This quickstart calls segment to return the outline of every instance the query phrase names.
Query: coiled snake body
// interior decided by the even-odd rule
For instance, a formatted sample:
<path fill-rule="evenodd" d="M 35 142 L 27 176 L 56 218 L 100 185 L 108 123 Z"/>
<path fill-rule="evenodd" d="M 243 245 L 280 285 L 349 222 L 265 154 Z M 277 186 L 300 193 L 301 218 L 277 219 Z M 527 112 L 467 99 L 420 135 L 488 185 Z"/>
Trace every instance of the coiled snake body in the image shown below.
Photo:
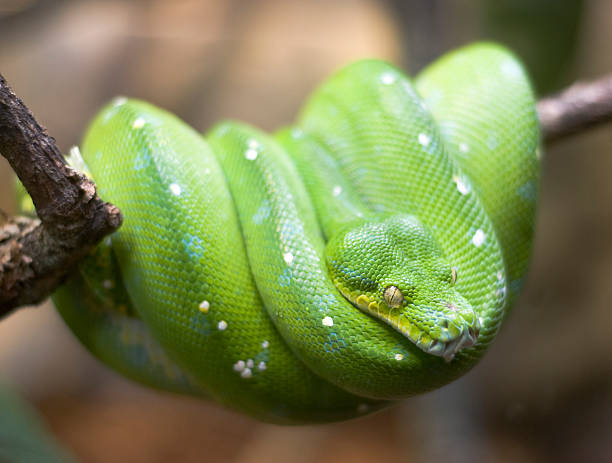
<path fill-rule="evenodd" d="M 82 146 L 83 158 L 103 198 L 121 207 L 125 224 L 80 265 L 79 272 L 53 296 L 57 307 L 72 330 L 98 358 L 129 377 L 158 388 L 209 397 L 266 421 L 293 423 L 331 421 L 362 415 L 399 399 L 443 385 L 469 370 L 487 350 L 521 285 L 530 251 L 538 186 L 538 128 L 534 99 L 523 68 L 511 54 L 494 44 L 477 44 L 447 55 L 422 72 L 413 82 L 395 67 L 377 60 L 359 61 L 341 70 L 315 91 L 302 110 L 296 125 L 271 136 L 239 122 L 222 122 L 203 137 L 170 114 L 139 101 L 118 99 L 103 109 L 91 125 Z"/>

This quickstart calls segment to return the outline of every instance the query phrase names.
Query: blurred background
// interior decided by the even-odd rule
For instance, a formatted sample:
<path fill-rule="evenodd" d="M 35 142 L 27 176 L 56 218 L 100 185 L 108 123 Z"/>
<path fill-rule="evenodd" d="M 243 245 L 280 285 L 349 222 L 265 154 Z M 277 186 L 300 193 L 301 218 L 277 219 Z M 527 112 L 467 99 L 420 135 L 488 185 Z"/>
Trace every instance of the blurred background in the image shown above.
<path fill-rule="evenodd" d="M 208 403 L 148 390 L 123 379 L 95 361 L 68 332 L 50 304 L 20 311 L 0 322 L 0 377 L 34 405 L 57 440 L 81 462 L 305 462 L 436 461 L 559 462 L 612 460 L 612 302 L 612 124 L 547 148 L 543 162 L 541 198 L 532 266 L 525 291 L 488 355 L 470 374 L 453 384 L 365 419 L 325 426 L 292 428 L 264 425 Z M 117 94 L 142 98 L 172 111 L 201 131 L 222 118 L 240 118 L 269 130 L 290 122 L 310 90 L 333 70 L 359 57 L 385 58 L 414 73 L 444 51 L 478 39 L 498 40 L 515 50 L 527 64 L 539 95 L 550 93 L 578 79 L 588 79 L 612 72 L 612 2 L 601 0 L 476 0 L 471 2 L 443 0 L 275 0 L 145 0 L 0 0 L 0 71 L 65 152 L 79 140 L 88 122 L 100 106 Z M 0 157 L 0 208 L 12 214 L 15 210 L 9 166 Z"/>

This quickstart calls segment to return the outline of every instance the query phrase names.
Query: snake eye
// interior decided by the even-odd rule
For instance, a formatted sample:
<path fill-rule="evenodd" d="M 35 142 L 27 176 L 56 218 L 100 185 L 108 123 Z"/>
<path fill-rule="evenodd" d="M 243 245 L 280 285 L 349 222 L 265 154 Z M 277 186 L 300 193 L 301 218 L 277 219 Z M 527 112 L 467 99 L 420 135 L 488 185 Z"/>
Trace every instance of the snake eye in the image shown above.
<path fill-rule="evenodd" d="M 456 283 L 457 277 L 457 271 L 455 267 L 452 267 L 451 272 L 451 285 L 453 285 Z"/>
<path fill-rule="evenodd" d="M 391 308 L 399 308 L 404 301 L 404 297 L 402 293 L 398 287 L 392 285 L 385 288 L 383 294 L 384 299 Z"/>

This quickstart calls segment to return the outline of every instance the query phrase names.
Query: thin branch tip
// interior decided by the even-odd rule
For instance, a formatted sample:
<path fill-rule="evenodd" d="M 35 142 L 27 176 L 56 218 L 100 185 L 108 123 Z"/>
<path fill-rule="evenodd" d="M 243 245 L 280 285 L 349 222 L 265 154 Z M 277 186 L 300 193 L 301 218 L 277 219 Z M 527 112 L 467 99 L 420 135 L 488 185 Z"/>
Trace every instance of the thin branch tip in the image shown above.
<path fill-rule="evenodd" d="M 579 82 L 554 95 L 541 99 L 536 106 L 545 141 L 550 143 L 611 121 L 612 117 L 612 74 L 591 82 Z"/>

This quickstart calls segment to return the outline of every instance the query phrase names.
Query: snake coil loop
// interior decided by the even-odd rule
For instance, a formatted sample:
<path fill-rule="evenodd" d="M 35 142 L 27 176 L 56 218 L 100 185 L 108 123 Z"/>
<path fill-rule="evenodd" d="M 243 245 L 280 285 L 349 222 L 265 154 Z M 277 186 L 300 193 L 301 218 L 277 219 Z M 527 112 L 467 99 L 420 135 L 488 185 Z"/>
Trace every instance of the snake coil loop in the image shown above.
<path fill-rule="evenodd" d="M 266 421 L 300 423 L 346 419 L 374 411 L 396 400 L 446 384 L 469 370 L 483 356 L 522 285 L 531 246 L 539 177 L 539 132 L 533 95 L 522 65 L 506 50 L 494 44 L 476 44 L 443 56 L 412 81 L 395 67 L 377 60 L 358 61 L 339 71 L 312 94 L 294 125 L 271 136 L 240 122 L 222 122 L 202 136 L 172 115 L 143 102 L 119 98 L 104 108 L 91 124 L 82 145 L 83 158 L 104 199 L 121 207 L 125 224 L 82 263 L 77 274 L 53 296 L 60 313 L 77 336 L 98 358 L 123 374 L 153 387 L 207 397 Z"/>

